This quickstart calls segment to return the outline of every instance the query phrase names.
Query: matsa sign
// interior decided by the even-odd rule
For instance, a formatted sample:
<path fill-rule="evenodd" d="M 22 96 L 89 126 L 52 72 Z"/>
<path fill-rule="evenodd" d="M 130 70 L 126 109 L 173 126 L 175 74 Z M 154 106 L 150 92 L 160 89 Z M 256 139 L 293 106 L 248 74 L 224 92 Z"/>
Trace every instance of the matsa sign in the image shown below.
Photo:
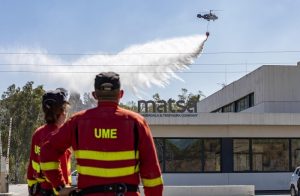
<path fill-rule="evenodd" d="M 197 113 L 197 101 L 189 101 L 186 103 L 182 100 L 176 101 L 170 98 L 168 101 L 162 100 L 155 101 L 151 100 L 146 101 L 144 100 L 139 100 L 138 103 L 138 112 L 141 113 L 182 113 L 186 112 L 191 113 Z"/>

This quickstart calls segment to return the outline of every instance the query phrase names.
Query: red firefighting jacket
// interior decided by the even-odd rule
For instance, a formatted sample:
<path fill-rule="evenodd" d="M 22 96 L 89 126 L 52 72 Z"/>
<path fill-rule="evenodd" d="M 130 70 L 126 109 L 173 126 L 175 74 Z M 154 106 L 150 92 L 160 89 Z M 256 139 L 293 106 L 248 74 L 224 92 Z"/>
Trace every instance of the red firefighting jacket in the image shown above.
<path fill-rule="evenodd" d="M 162 195 L 163 187 L 163 182 L 154 144 L 150 129 L 143 117 L 136 113 L 120 108 L 117 103 L 111 102 L 99 102 L 98 107 L 88 110 L 79 112 L 69 119 L 51 139 L 42 147 L 41 152 L 42 169 L 44 170 L 47 177 L 56 188 L 64 183 L 61 170 L 57 167 L 58 157 L 68 148 L 72 146 L 77 161 L 78 181 L 78 188 L 80 189 L 92 186 L 120 183 L 139 185 L 141 177 L 144 188 L 144 192 L 146 196 L 158 196 Z M 135 151 L 134 131 L 135 125 L 138 132 L 138 145 Z M 127 192 L 126 195 L 140 195 L 137 193 Z M 116 195 L 114 194 L 101 194 L 97 193 L 92 195 Z"/>
<path fill-rule="evenodd" d="M 30 187 L 34 184 L 39 182 L 41 186 L 41 188 L 48 190 L 52 190 L 53 188 L 50 182 L 49 181 L 42 172 L 40 164 L 40 154 L 41 146 L 47 141 L 48 141 L 51 134 L 57 131 L 58 127 L 54 124 L 47 124 L 38 128 L 34 133 L 32 137 L 32 139 L 30 157 L 27 173 L 27 178 L 28 186 Z M 62 178 L 66 184 L 72 183 L 71 182 L 71 165 L 70 158 L 71 152 L 68 148 L 59 158 L 59 166 L 61 169 L 63 174 Z"/>

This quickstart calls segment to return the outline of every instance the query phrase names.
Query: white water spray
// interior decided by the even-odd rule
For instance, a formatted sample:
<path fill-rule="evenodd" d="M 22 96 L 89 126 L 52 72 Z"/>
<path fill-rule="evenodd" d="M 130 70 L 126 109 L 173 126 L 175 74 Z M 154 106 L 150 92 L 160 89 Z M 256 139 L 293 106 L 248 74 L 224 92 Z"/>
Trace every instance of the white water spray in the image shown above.
<path fill-rule="evenodd" d="M 195 36 L 184 37 L 165 40 L 160 40 L 154 41 L 141 45 L 136 45 L 129 47 L 118 53 L 113 55 L 84 55 L 80 58 L 71 62 L 68 62 L 54 55 L 47 55 L 47 52 L 40 49 L 36 50 L 22 49 L 18 49 L 18 55 L 5 55 L 1 61 L 12 65 L 7 68 L 11 71 L 21 71 L 25 72 L 36 73 L 39 81 L 45 83 L 54 83 L 58 86 L 62 86 L 68 89 L 80 92 L 87 92 L 93 90 L 93 82 L 95 75 L 103 71 L 113 71 L 120 74 L 122 86 L 132 90 L 136 95 L 140 95 L 141 90 L 153 85 L 161 87 L 167 86 L 172 78 L 181 80 L 176 73 L 188 69 L 189 67 L 201 52 L 207 37 L 197 35 Z M 63 66 L 53 66 L 55 65 L 65 65 Z"/>

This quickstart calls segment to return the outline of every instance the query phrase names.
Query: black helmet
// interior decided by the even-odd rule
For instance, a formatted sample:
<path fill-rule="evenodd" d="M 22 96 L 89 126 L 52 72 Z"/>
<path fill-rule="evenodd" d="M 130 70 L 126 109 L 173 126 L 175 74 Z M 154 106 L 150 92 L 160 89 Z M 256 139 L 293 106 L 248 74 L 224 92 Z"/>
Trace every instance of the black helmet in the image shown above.
<path fill-rule="evenodd" d="M 114 72 L 101 72 L 100 74 L 96 75 L 94 86 L 95 87 L 95 91 L 96 89 L 104 91 L 112 91 L 118 89 L 120 89 L 121 84 L 120 83 L 120 79 L 119 74 L 118 74 Z"/>
<path fill-rule="evenodd" d="M 64 103 L 68 103 L 67 98 L 67 92 L 66 90 L 62 88 L 59 88 L 53 91 L 53 90 L 48 91 L 43 95 L 42 99 L 42 103 L 43 107 L 50 108 L 51 108 L 52 105 L 63 105 Z"/>

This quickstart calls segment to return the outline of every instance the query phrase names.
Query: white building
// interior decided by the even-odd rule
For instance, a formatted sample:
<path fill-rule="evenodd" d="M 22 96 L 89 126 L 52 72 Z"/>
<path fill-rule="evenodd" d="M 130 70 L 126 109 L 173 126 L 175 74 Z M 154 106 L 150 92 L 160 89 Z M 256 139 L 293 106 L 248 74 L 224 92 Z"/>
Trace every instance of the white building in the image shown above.
<path fill-rule="evenodd" d="M 297 66 L 287 66 L 265 65 L 248 74 L 240 79 L 226 86 L 221 90 L 208 97 L 200 102 L 199 101 L 198 110 L 200 112 L 222 112 L 222 110 L 226 112 L 239 112 L 266 113 L 300 113 L 300 61 Z"/>
<path fill-rule="evenodd" d="M 166 185 L 230 185 L 246 184 L 255 185 L 256 190 L 289 190 L 289 182 L 292 172 L 296 166 L 300 165 L 300 64 L 297 66 L 263 66 L 232 83 L 205 99 L 199 102 L 196 113 L 142 113 L 147 119 L 153 132 Z"/>

